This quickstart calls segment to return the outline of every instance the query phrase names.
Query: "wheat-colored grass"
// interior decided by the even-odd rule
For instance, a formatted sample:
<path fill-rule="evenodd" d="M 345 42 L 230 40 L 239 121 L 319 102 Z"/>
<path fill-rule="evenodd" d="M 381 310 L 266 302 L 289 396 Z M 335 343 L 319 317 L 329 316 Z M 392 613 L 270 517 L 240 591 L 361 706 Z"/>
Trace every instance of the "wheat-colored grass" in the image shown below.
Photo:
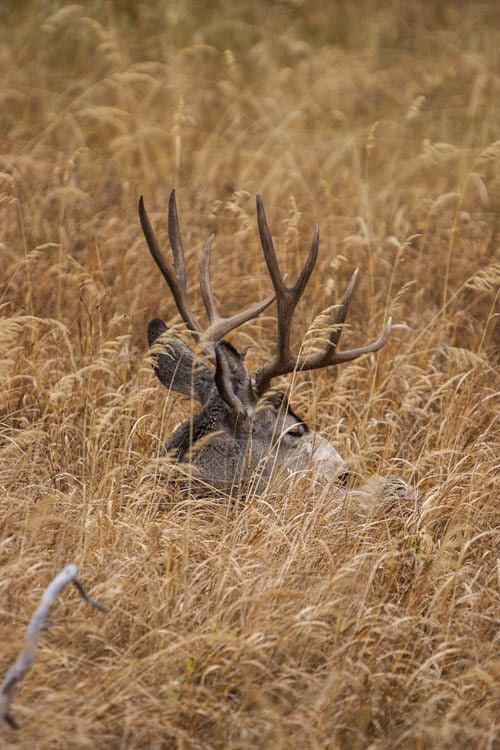
<path fill-rule="evenodd" d="M 3 728 L 0 746 L 11 748 L 156 748 L 493 749 L 500 746 L 499 385 L 500 176 L 498 11 L 495 3 L 298 2 L 130 3 L 109 4 L 10 3 L 2 10 L 0 108 L 0 556 L 0 674 L 5 674 L 21 648 L 24 629 L 47 583 L 65 563 L 74 562 L 89 593 L 111 609 L 107 617 L 91 610 L 68 588 L 57 603 L 33 668 L 17 692 L 11 711 L 22 729 Z M 262 194 L 283 269 L 293 278 L 303 262 L 316 220 L 321 228 L 319 264 L 295 318 L 297 343 L 323 308 L 336 304 L 355 265 L 362 273 L 342 343 L 354 345 L 377 335 L 388 315 L 405 324 L 375 357 L 293 379 L 293 407 L 341 451 L 364 479 L 375 473 L 397 474 L 418 487 L 419 501 L 380 501 L 375 493 L 342 500 L 331 487 L 314 493 L 306 480 L 240 505 L 190 492 L 154 462 L 163 439 L 192 407 L 177 398 L 167 400 L 147 361 L 145 326 L 153 314 L 177 321 L 174 306 L 142 239 L 136 208 L 141 193 L 166 248 L 166 199 L 175 185 L 195 300 L 197 259 L 203 242 L 215 230 L 213 277 L 221 307 L 228 314 L 268 293 L 270 286 L 257 241 L 254 193 Z M 232 337 L 254 368 L 272 351 L 275 326 L 272 309 Z"/>

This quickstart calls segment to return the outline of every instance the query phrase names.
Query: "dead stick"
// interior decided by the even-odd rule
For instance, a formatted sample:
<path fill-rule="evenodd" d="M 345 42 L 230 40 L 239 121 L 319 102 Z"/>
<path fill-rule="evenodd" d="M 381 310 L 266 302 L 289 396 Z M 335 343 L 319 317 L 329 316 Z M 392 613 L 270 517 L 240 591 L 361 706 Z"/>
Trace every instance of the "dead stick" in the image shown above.
<path fill-rule="evenodd" d="M 107 609 L 88 595 L 78 577 L 78 568 L 72 564 L 68 564 L 52 581 L 45 590 L 40 603 L 32 617 L 25 633 L 25 647 L 19 655 L 14 665 L 10 668 L 0 689 L 0 729 L 5 719 L 13 727 L 17 728 L 17 724 L 9 713 L 9 708 L 14 696 L 17 685 L 25 674 L 31 667 L 35 657 L 40 634 L 58 596 L 68 583 L 74 583 L 81 595 L 87 603 L 105 613 Z"/>

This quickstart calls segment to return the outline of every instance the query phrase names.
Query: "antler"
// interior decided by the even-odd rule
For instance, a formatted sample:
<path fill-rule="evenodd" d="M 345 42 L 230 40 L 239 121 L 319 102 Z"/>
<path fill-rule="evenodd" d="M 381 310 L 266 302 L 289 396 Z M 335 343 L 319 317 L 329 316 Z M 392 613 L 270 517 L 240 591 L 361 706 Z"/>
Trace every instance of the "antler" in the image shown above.
<path fill-rule="evenodd" d="M 294 355 L 290 347 L 290 338 L 293 313 L 308 282 L 317 258 L 319 243 L 319 227 L 316 225 L 309 255 L 295 284 L 291 288 L 287 286 L 279 268 L 261 197 L 258 194 L 256 198 L 259 233 L 264 255 L 276 295 L 278 324 L 278 340 L 275 354 L 268 364 L 259 370 L 255 378 L 257 394 L 262 394 L 268 387 L 274 377 L 295 371 L 311 370 L 335 365 L 353 360 L 365 354 L 379 350 L 385 344 L 391 329 L 391 318 L 389 318 L 380 337 L 373 343 L 357 348 L 338 352 L 337 348 L 360 269 L 354 270 L 334 319 L 328 341 L 323 349 L 307 355 Z"/>
<path fill-rule="evenodd" d="M 209 238 L 203 250 L 200 267 L 200 290 L 210 325 L 204 330 L 189 303 L 187 293 L 185 260 L 183 246 L 180 233 L 175 195 L 175 190 L 171 191 L 169 202 L 168 219 L 168 233 L 174 259 L 173 266 L 162 253 L 147 213 L 142 195 L 139 201 L 139 215 L 142 229 L 152 256 L 170 288 L 178 310 L 196 342 L 201 344 L 205 352 L 214 360 L 214 345 L 228 333 L 263 312 L 275 299 L 275 293 L 247 309 L 227 318 L 220 317 L 211 287 L 210 270 L 210 258 L 214 235 Z"/>
<path fill-rule="evenodd" d="M 168 233 L 174 260 L 173 265 L 163 255 L 148 216 L 142 195 L 139 201 L 139 215 L 142 229 L 152 256 L 170 288 L 180 315 L 190 330 L 195 340 L 214 361 L 215 346 L 227 333 L 259 315 L 276 299 L 278 323 L 278 339 L 275 356 L 258 371 L 255 379 L 257 394 L 262 394 L 268 387 L 273 378 L 293 371 L 311 370 L 335 365 L 353 360 L 365 354 L 378 351 L 385 343 L 391 330 L 391 317 L 387 322 L 379 338 L 371 344 L 349 350 L 337 351 L 338 345 L 360 269 L 354 271 L 335 315 L 327 342 L 323 349 L 307 355 L 296 355 L 292 353 L 290 343 L 293 314 L 309 280 L 317 259 L 319 243 L 319 228 L 317 224 L 308 257 L 294 286 L 287 286 L 279 267 L 260 195 L 256 197 L 259 234 L 264 256 L 274 289 L 274 293 L 251 307 L 227 318 L 220 317 L 211 286 L 210 271 L 210 258 L 214 235 L 209 238 L 203 250 L 200 266 L 200 288 L 209 323 L 205 330 L 194 313 L 188 300 L 184 251 L 179 226 L 175 194 L 173 189 L 169 199 L 168 222 Z"/>

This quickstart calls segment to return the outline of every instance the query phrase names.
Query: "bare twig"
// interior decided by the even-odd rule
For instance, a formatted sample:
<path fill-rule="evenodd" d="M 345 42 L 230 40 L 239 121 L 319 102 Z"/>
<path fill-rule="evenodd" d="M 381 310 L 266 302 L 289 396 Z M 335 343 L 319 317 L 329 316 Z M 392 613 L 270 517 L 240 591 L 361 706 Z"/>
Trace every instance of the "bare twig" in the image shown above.
<path fill-rule="evenodd" d="M 44 628 L 45 623 L 58 596 L 68 583 L 74 583 L 81 595 L 87 603 L 105 613 L 108 609 L 88 595 L 78 577 L 78 571 L 76 565 L 68 564 L 52 581 L 45 590 L 40 603 L 32 617 L 26 630 L 25 639 L 25 647 L 19 655 L 16 661 L 9 670 L 0 689 L 0 729 L 4 720 L 13 728 L 17 729 L 18 725 L 9 713 L 9 708 L 14 696 L 17 685 L 25 674 L 31 667 L 35 657 L 40 634 Z"/>

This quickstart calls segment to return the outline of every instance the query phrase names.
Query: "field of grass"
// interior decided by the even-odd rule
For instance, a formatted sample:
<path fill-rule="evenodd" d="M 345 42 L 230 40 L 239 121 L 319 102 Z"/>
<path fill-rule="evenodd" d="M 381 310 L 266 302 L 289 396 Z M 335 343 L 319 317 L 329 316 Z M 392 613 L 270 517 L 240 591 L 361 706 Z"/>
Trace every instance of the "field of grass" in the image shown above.
<path fill-rule="evenodd" d="M 500 438 L 499 377 L 500 187 L 500 14 L 497 3 L 293 0 L 274 3 L 188 0 L 73 4 L 6 1 L 0 16 L 0 681 L 22 647 L 25 628 L 47 584 L 66 563 L 75 563 L 89 593 L 109 608 L 107 616 L 90 608 L 68 587 L 55 605 L 35 661 L 10 707 L 19 729 L 3 726 L 1 748 L 110 748 L 382 750 L 489 749 L 500 748 Z M 340 367 L 292 378 L 293 409 L 333 443 L 365 480 L 377 473 L 399 475 L 416 487 L 418 503 L 341 502 L 333 489 L 315 493 L 305 480 L 240 504 L 195 493 L 166 478 L 156 459 L 163 441 L 192 407 L 185 399 L 167 396 L 148 363 L 146 324 L 155 315 L 178 322 L 173 301 L 149 255 L 136 214 L 141 193 L 165 249 L 167 195 L 175 186 L 196 309 L 201 308 L 196 282 L 199 252 L 214 231 L 213 278 L 222 310 L 229 315 L 270 292 L 256 228 L 255 192 L 262 195 L 282 268 L 294 279 L 304 261 L 316 222 L 321 230 L 319 263 L 296 315 L 295 340 L 299 343 L 316 315 L 337 302 L 354 267 L 362 269 L 342 343 L 352 347 L 376 338 L 389 314 L 400 324 L 380 353 Z M 276 327 L 273 308 L 230 337 L 237 346 L 251 345 L 246 359 L 254 369 L 271 354 Z"/>

